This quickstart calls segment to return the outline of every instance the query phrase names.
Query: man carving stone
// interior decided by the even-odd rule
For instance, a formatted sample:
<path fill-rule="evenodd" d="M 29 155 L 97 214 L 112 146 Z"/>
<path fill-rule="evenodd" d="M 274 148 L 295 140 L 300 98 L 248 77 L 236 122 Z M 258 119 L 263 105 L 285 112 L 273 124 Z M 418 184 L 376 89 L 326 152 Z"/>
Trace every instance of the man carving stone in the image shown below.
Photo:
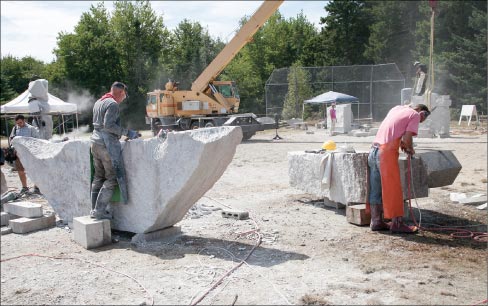
<path fill-rule="evenodd" d="M 127 98 L 127 87 L 124 83 L 116 82 L 111 85 L 111 91 L 102 96 L 95 104 L 93 108 L 93 123 L 94 129 L 91 138 L 91 151 L 93 156 L 94 170 L 94 178 L 91 187 L 91 195 L 92 209 L 89 216 L 98 219 L 112 219 L 112 214 L 111 210 L 108 206 L 112 197 L 115 188 L 118 184 L 120 190 L 122 203 L 127 203 L 128 195 L 125 172 L 122 156 L 120 140 L 121 135 L 125 135 L 130 139 L 138 138 L 138 132 L 121 127 L 119 113 L 119 104 Z"/>
<path fill-rule="evenodd" d="M 419 123 L 424 121 L 430 113 L 427 107 L 423 104 L 419 104 L 413 108 L 409 106 L 396 106 L 390 110 L 386 117 L 381 124 L 368 157 L 368 164 L 370 172 L 369 183 L 369 197 L 368 201 L 371 211 L 371 222 L 370 226 L 373 231 L 382 230 L 390 230 L 391 232 L 406 233 L 413 233 L 417 231 L 416 226 L 408 226 L 403 223 L 403 191 L 401 183 L 398 161 L 399 155 L 399 147 L 406 153 L 411 155 L 415 154 L 413 147 L 412 137 L 418 133 L 418 129 Z M 384 213 L 384 217 L 392 220 L 391 226 L 384 222 L 382 218 L 382 213 Z"/>

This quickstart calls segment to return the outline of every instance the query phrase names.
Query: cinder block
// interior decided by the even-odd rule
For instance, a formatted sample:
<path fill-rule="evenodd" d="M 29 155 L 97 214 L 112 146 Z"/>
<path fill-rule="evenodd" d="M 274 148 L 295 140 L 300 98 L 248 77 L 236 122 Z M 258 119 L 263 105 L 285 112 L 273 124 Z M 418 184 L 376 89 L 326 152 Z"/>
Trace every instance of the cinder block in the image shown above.
<path fill-rule="evenodd" d="M 360 225 L 370 225 L 371 215 L 366 212 L 366 206 L 365 204 L 361 204 L 359 205 L 347 206 L 346 209 L 346 217 L 348 222 L 353 224 Z"/>
<path fill-rule="evenodd" d="M 4 208 L 5 212 L 23 217 L 30 218 L 34 218 L 41 217 L 43 216 L 42 207 L 40 204 L 29 202 L 12 202 L 10 203 L 6 203 L 4 204 Z"/>
<path fill-rule="evenodd" d="M 12 229 L 11 228 L 6 226 L 2 226 L 1 229 L 1 235 L 3 235 L 7 234 L 12 233 Z"/>
<path fill-rule="evenodd" d="M 90 249 L 100 247 L 111 243 L 111 230 L 110 221 L 106 219 L 97 220 L 92 218 L 89 216 L 83 216 L 81 217 L 73 218 L 73 230 L 74 240 L 85 248 Z"/>
<path fill-rule="evenodd" d="M 222 213 L 222 217 L 227 218 L 232 218 L 240 220 L 244 220 L 249 218 L 249 213 L 245 211 L 233 210 L 223 210 Z"/>
<path fill-rule="evenodd" d="M 427 172 L 428 182 L 428 187 L 433 188 L 451 185 L 454 181 L 458 175 L 462 168 L 460 163 L 451 151 L 443 150 L 437 150 L 439 151 L 422 152 L 418 154 L 423 162 Z"/>
<path fill-rule="evenodd" d="M 9 219 L 9 214 L 5 212 L 1 212 L 1 226 L 5 226 L 8 225 L 9 220 L 10 218 Z"/>
<path fill-rule="evenodd" d="M 26 233 L 55 226 L 55 215 L 52 213 L 36 218 L 28 218 L 24 217 L 12 220 L 9 220 L 9 225 L 14 233 L 22 234 Z"/>

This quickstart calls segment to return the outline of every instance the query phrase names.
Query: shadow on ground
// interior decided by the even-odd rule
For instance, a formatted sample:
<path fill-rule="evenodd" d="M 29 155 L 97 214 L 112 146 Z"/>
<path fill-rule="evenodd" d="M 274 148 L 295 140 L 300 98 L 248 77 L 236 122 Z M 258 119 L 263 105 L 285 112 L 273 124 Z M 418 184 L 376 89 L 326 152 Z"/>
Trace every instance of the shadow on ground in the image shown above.
<path fill-rule="evenodd" d="M 254 246 L 254 242 L 245 243 L 241 242 L 222 239 L 200 237 L 196 236 L 181 235 L 167 239 L 155 241 L 142 244 L 131 244 L 130 239 L 119 235 L 120 242 L 93 250 L 93 252 L 102 252 L 111 249 L 130 249 L 136 252 L 155 256 L 162 259 L 167 260 L 184 258 L 188 254 L 196 254 L 229 261 L 239 262 L 247 256 Z M 264 267 L 269 267 L 283 263 L 292 260 L 305 260 L 310 257 L 303 254 L 292 252 L 288 252 L 268 247 L 261 244 L 246 261 L 249 264 Z M 120 235 L 131 235 L 124 232 L 116 232 Z"/>

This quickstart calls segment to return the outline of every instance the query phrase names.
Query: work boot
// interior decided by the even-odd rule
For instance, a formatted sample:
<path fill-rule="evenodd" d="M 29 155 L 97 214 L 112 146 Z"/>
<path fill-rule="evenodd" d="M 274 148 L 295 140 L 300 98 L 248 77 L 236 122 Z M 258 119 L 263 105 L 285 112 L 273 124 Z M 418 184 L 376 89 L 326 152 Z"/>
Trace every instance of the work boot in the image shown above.
<path fill-rule="evenodd" d="M 380 204 L 376 204 L 374 205 L 370 205 L 371 214 L 371 218 L 370 227 L 372 231 L 374 231 L 389 230 L 390 228 L 387 223 L 384 222 L 382 216 L 383 210 L 383 206 Z"/>
<path fill-rule="evenodd" d="M 404 223 L 402 217 L 396 217 L 392 219 L 392 223 L 390 229 L 391 233 L 406 233 L 410 234 L 412 233 L 416 233 L 418 230 L 417 226 L 410 226 Z"/>
<path fill-rule="evenodd" d="M 93 209 L 90 213 L 90 217 L 97 219 L 112 219 L 112 215 L 110 211 L 107 211 L 107 206 L 109 205 L 113 192 L 113 190 L 102 187 L 99 192 L 96 200 L 95 209 Z"/>

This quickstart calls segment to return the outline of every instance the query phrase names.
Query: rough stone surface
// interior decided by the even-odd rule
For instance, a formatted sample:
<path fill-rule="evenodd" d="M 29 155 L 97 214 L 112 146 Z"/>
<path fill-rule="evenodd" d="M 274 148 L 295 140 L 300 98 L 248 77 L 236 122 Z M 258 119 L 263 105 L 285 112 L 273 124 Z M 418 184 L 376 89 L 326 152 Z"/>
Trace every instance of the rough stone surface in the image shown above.
<path fill-rule="evenodd" d="M 400 154 L 399 161 L 400 175 L 403 188 L 403 198 L 406 200 L 416 198 L 428 197 L 429 193 L 429 187 L 427 183 L 428 177 L 426 169 L 422 160 L 418 156 L 414 156 L 411 160 L 411 177 L 416 178 L 411 181 L 411 194 L 409 198 L 408 194 L 408 161 L 406 155 Z"/>
<path fill-rule="evenodd" d="M 6 212 L 2 212 L 0 213 L 1 215 L 1 226 L 5 226 L 8 225 L 9 220 L 10 218 L 9 219 L 9 214 Z"/>
<path fill-rule="evenodd" d="M 9 221 L 9 225 L 14 233 L 22 234 L 31 232 L 55 226 L 56 219 L 54 214 L 50 213 L 37 218 L 26 218 L 24 217 L 12 220 Z"/>
<path fill-rule="evenodd" d="M 101 220 L 97 220 L 93 219 L 88 216 L 79 217 L 73 218 L 73 239 L 79 244 L 85 248 L 90 249 L 100 247 L 111 243 L 111 232 L 110 221 L 105 219 Z"/>
<path fill-rule="evenodd" d="M 352 153 L 334 153 L 334 158 L 332 168 L 332 177 L 329 189 L 323 187 L 321 183 L 320 170 L 321 159 L 325 156 L 322 154 L 299 152 L 288 152 L 290 185 L 315 196 L 328 198 L 331 201 L 340 203 L 346 205 L 350 203 L 365 203 L 367 192 L 367 159 L 368 153 L 364 152 Z M 431 179 L 426 174 L 425 163 L 418 158 L 413 158 L 412 163 L 413 191 L 412 196 L 419 198 L 428 196 L 428 188 L 427 179 Z M 403 189 L 404 199 L 408 199 L 407 175 L 406 169 L 408 168 L 406 158 L 402 155 L 399 159 L 400 172 Z"/>
<path fill-rule="evenodd" d="M 195 202 L 209 190 L 222 175 L 231 161 L 242 138 L 242 133 L 240 127 L 219 127 L 180 132 L 170 132 L 165 141 L 155 137 L 148 139 L 138 139 L 123 143 L 123 158 L 127 175 L 129 198 L 128 204 L 115 204 L 112 228 L 137 233 L 146 233 L 171 226 L 180 221 Z M 66 223 L 72 222 L 73 217 L 88 215 L 91 207 L 90 198 L 90 170 L 89 149 L 90 145 L 88 140 L 74 140 L 58 143 L 51 143 L 43 140 L 23 137 L 16 137 L 13 142 L 15 148 L 22 156 L 22 161 L 31 179 L 42 191 L 44 195 L 60 218 Z"/>
<path fill-rule="evenodd" d="M 5 212 L 22 217 L 30 218 L 34 218 L 43 216 L 42 205 L 35 203 L 23 201 L 24 202 L 14 202 L 6 203 L 4 204 L 4 208 Z"/>
<path fill-rule="evenodd" d="M 351 203 L 365 203 L 366 195 L 367 153 L 333 153 L 333 161 L 330 188 L 323 188 L 321 183 L 322 179 L 320 176 L 320 165 L 324 154 L 320 154 L 300 152 L 288 152 L 290 185 L 311 194 L 321 197 L 325 197 L 332 201 L 344 204 Z"/>
<path fill-rule="evenodd" d="M 432 188 L 444 186 L 451 185 L 461 170 L 462 166 L 452 152 L 447 150 L 437 150 L 439 151 L 422 152 L 417 154 L 422 160 L 426 169 L 428 178 L 428 187 Z"/>

